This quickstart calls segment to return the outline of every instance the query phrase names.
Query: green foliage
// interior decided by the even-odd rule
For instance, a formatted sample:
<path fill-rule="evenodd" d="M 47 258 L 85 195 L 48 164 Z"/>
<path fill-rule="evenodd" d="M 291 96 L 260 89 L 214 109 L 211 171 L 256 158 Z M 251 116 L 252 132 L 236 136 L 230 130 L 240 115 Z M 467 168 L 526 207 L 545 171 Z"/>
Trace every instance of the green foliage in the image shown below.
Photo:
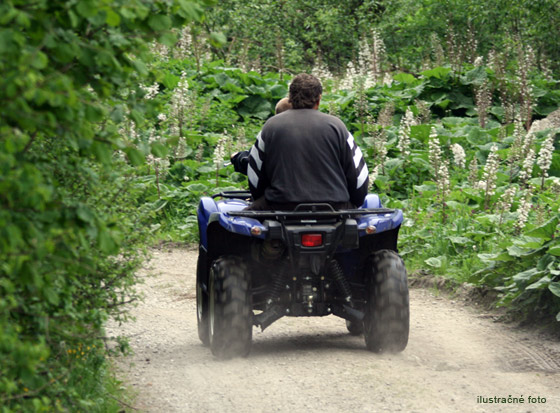
<path fill-rule="evenodd" d="M 146 63 L 150 59 L 148 43 L 155 39 L 172 44 L 172 28 L 201 17 L 201 2 L 185 1 L 41 1 L 30 2 L 7 0 L 0 5 L 0 241 L 0 401 L 3 411 L 117 411 L 118 407 L 106 396 L 111 380 L 108 374 L 105 345 L 101 340 L 104 322 L 110 317 L 123 318 L 121 305 L 137 298 L 133 288 L 135 271 L 143 259 L 143 248 L 150 234 L 139 230 L 150 222 L 152 211 L 136 204 L 144 192 L 144 184 L 135 179 L 131 168 L 116 156 L 115 149 L 123 150 L 133 164 L 139 164 L 150 151 L 162 156 L 164 149 L 155 143 L 141 149 L 118 133 L 117 124 L 128 114 L 138 122 L 153 109 L 139 100 L 143 93 L 139 83 L 151 76 Z"/>
<path fill-rule="evenodd" d="M 356 61 L 360 52 L 360 41 L 370 36 L 372 27 L 379 31 L 386 47 L 388 61 L 393 68 L 417 71 L 429 60 L 441 64 L 438 47 L 450 63 L 474 62 L 476 57 L 489 55 L 490 50 L 514 54 L 507 59 L 518 60 L 518 49 L 531 45 L 541 63 L 549 59 L 553 69 L 558 72 L 560 52 L 556 40 L 560 25 L 558 4 L 555 0 L 532 1 L 448 0 L 400 0 L 388 1 L 370 0 L 362 1 L 306 0 L 295 2 L 272 0 L 226 0 L 208 10 L 205 26 L 208 31 L 223 31 L 228 43 L 228 48 L 214 48 L 215 56 L 241 67 L 290 72 L 308 71 L 313 67 L 324 63 L 334 74 L 341 75 L 350 60 Z"/>
<path fill-rule="evenodd" d="M 501 303 L 527 314 L 558 313 L 558 250 L 554 211 L 558 211 L 558 174 L 555 164 L 559 154 L 553 153 L 549 179 L 539 179 L 540 169 L 531 167 L 529 181 L 521 179 L 522 159 L 515 157 L 515 125 L 504 123 L 503 111 L 489 115 L 486 126 L 479 126 L 474 96 L 476 88 L 485 81 L 500 82 L 489 68 L 468 66 L 458 73 L 447 67 L 437 67 L 417 75 L 397 74 L 389 84 L 377 84 L 364 90 L 336 89 L 337 82 L 326 82 L 321 109 L 335 111 L 349 127 L 362 148 L 370 170 L 379 167 L 372 181 L 375 190 L 384 195 L 387 206 L 403 208 L 405 215 L 399 248 L 411 270 L 423 268 L 456 280 L 498 289 L 502 292 Z M 180 70 L 188 73 L 189 87 L 197 97 L 192 107 L 186 142 L 188 148 L 183 158 L 169 158 L 170 166 L 163 173 L 158 186 L 156 176 L 147 169 L 144 181 L 148 187 L 144 199 L 158 216 L 160 238 L 193 241 L 197 238 L 196 209 L 199 196 L 211 194 L 224 187 L 240 188 L 246 185 L 246 179 L 222 164 L 231 153 L 241 149 L 248 149 L 265 118 L 272 115 L 272 105 L 285 94 L 286 80 L 276 76 L 263 76 L 225 67 L 222 62 L 195 67 L 193 60 L 176 61 L 170 60 L 157 67 L 161 70 L 178 74 Z M 434 130 L 443 160 L 447 162 L 450 177 L 447 192 L 443 194 L 431 159 L 429 143 Z M 232 126 L 210 126 L 198 113 L 204 105 L 228 110 Z M 410 155 L 404 155 L 399 148 L 401 123 L 408 108 L 418 119 L 409 129 Z M 485 168 L 494 145 L 497 145 L 498 163 L 493 190 L 486 186 Z M 171 88 L 161 93 L 162 107 L 168 116 L 173 112 L 168 103 L 179 90 Z M 533 207 L 526 224 L 520 224 L 523 197 L 529 199 Z M 560 100 L 551 93 L 542 93 L 535 103 L 538 108 L 544 100 L 553 106 L 560 106 Z M 395 111 L 387 125 L 376 123 L 386 105 L 392 105 Z M 159 131 L 172 143 L 173 119 L 159 124 Z M 537 76 L 531 79 L 545 90 L 553 90 L 557 82 Z M 465 153 L 464 166 L 457 165 L 453 153 L 453 145 L 460 144 Z M 548 135 L 559 131 L 538 132 L 532 146 L 537 153 Z M 514 190 L 511 206 L 502 206 L 506 190 Z M 387 154 L 384 160 L 379 159 L 379 141 L 383 137 Z M 216 160 L 217 146 L 227 141 L 227 150 Z M 474 176 L 468 171 L 467 164 L 475 160 L 478 164 Z M 262 104 L 242 105 L 248 101 Z M 240 136 L 240 130 L 252 132 Z"/>
<path fill-rule="evenodd" d="M 357 48 L 361 33 L 379 18 L 384 7 L 379 1 L 364 1 L 306 0 L 295 2 L 271 0 L 229 0 L 220 2 L 219 6 L 208 11 L 207 27 L 214 31 L 223 30 L 229 41 L 229 54 L 219 57 L 230 59 L 231 63 L 245 68 L 255 62 L 266 71 L 273 69 L 284 71 L 300 70 L 312 67 L 317 61 L 317 55 L 334 71 L 342 70 Z"/>
<path fill-rule="evenodd" d="M 552 218 L 538 226 L 530 225 L 524 235 L 518 238 L 513 238 L 503 243 L 502 249 L 493 254 L 488 254 L 481 257 L 489 265 L 475 274 L 475 279 L 481 276 L 484 283 L 494 287 L 503 293 L 501 298 L 500 303 L 514 308 L 516 312 L 544 315 L 548 316 L 556 314 L 555 318 L 560 319 L 560 304 L 558 287 L 560 282 L 560 242 L 557 236 L 560 229 L 560 214 L 556 213 Z M 560 206 L 557 202 L 551 206 L 557 212 Z"/>

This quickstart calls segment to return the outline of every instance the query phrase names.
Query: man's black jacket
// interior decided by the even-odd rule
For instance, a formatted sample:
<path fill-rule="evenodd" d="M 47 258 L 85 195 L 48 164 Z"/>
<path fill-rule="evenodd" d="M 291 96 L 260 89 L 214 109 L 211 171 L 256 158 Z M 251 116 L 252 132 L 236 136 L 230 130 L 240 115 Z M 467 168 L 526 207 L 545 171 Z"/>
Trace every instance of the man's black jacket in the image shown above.
<path fill-rule="evenodd" d="M 271 118 L 266 122 L 250 152 L 247 172 L 251 192 L 254 200 L 264 196 L 267 201 L 274 203 L 326 202 L 337 203 L 349 201 L 358 207 L 362 205 L 368 190 L 368 171 L 360 149 L 343 123 L 337 118 L 312 109 L 292 109 Z"/>

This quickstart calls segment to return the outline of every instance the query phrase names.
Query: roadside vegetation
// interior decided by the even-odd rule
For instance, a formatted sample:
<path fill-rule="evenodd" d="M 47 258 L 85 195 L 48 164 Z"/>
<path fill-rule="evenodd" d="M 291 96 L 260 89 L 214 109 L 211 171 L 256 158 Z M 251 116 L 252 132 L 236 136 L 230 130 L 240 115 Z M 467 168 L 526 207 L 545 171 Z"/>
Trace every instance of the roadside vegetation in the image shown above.
<path fill-rule="evenodd" d="M 560 246 L 558 239 L 560 196 L 560 157 L 556 148 L 560 131 L 545 121 L 534 121 L 532 131 L 526 131 L 527 117 L 542 117 L 560 106 L 560 95 L 556 81 L 529 70 L 533 99 L 529 114 L 520 111 L 521 104 L 512 99 L 502 104 L 499 88 L 518 85 L 517 73 L 498 75 L 491 65 L 466 63 L 459 72 L 447 66 L 438 66 L 413 75 L 404 73 L 383 74 L 384 82 L 378 82 L 359 72 L 339 79 L 323 72 L 325 88 L 321 110 L 335 114 L 343 119 L 363 149 L 370 171 L 371 190 L 381 194 L 387 206 L 402 208 L 406 214 L 399 246 L 410 270 L 427 269 L 434 274 L 500 291 L 500 303 L 524 314 L 540 315 L 554 320 L 560 310 Z M 273 114 L 273 104 L 286 94 L 288 79 L 273 75 L 264 76 L 225 66 L 215 61 L 204 65 L 197 71 L 193 60 L 162 60 L 169 87 L 149 98 L 158 101 L 162 110 L 158 119 L 142 128 L 146 142 L 154 139 L 164 146 L 172 144 L 167 157 L 151 159 L 144 168 L 143 184 L 151 183 L 145 197 L 159 217 L 157 226 L 161 239 L 192 242 L 197 240 L 196 208 L 199 197 L 230 188 L 247 188 L 246 178 L 225 165 L 231 154 L 251 146 L 264 120 Z M 179 134 L 180 124 L 189 125 L 187 133 Z M 187 103 L 183 109 L 173 105 L 178 101 Z M 177 117 L 172 113 L 185 113 L 185 118 Z M 516 91 L 517 100 L 526 92 Z"/>
<path fill-rule="evenodd" d="M 5 2 L 0 7 L 0 313 L 0 401 L 2 411 L 119 411 L 119 383 L 113 378 L 106 358 L 111 351 L 126 351 L 126 343 L 105 336 L 103 327 L 108 318 L 127 319 L 122 305 L 135 301 L 135 272 L 144 259 L 146 247 L 160 241 L 197 242 L 196 210 L 199 197 L 229 188 L 247 188 L 247 179 L 225 164 L 233 152 L 249 148 L 277 101 L 286 95 L 291 75 L 304 70 L 316 74 L 325 84 L 321 110 L 341 117 L 363 149 L 370 172 L 371 189 L 381 195 L 385 206 L 403 208 L 405 216 L 399 247 L 410 271 L 427 269 L 434 274 L 498 291 L 498 303 L 524 317 L 538 317 L 543 322 L 560 322 L 560 182 L 559 123 L 542 120 L 560 107 L 559 68 L 560 54 L 554 36 L 557 2 L 542 2 L 537 11 L 529 2 L 494 2 L 479 10 L 474 1 L 448 1 L 458 13 L 437 13 L 442 2 L 426 0 L 410 20 L 397 10 L 411 2 L 344 2 L 309 0 L 299 2 L 259 1 L 230 1 L 205 9 L 213 1 L 122 1 Z M 481 21 L 466 18 L 477 10 Z M 494 30 L 481 23 L 494 20 Z"/>

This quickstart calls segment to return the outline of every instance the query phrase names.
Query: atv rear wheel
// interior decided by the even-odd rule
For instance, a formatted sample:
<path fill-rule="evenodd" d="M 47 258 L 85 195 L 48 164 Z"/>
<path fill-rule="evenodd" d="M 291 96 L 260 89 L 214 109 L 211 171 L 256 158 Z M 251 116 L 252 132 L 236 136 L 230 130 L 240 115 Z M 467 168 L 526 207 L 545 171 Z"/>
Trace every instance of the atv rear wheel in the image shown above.
<path fill-rule="evenodd" d="M 245 265 L 239 257 L 231 256 L 225 256 L 215 260 L 210 270 L 209 305 L 209 340 L 212 353 L 219 358 L 246 357 L 250 352 L 252 337 L 252 299 L 250 287 L 250 278 Z"/>
<path fill-rule="evenodd" d="M 368 279 L 368 299 L 364 321 L 364 333 L 367 350 L 375 352 L 401 352 L 407 347 L 409 332 L 409 296 L 406 269 L 403 261 L 396 252 L 389 250 L 380 250 L 371 255 L 365 275 Z"/>
<path fill-rule="evenodd" d="M 199 254 L 197 263 L 196 286 L 197 321 L 198 333 L 199 338 L 205 347 L 209 345 L 209 322 L 208 311 L 209 313 L 208 293 L 203 288 L 203 283 L 206 278 L 206 265 L 204 265 L 205 256 L 199 250 Z"/>

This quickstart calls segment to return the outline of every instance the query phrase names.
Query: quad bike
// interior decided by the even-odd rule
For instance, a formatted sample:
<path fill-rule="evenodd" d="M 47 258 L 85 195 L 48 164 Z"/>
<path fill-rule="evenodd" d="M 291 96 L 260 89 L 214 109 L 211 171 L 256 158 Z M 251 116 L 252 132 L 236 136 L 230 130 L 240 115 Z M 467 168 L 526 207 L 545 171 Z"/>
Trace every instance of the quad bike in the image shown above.
<path fill-rule="evenodd" d="M 361 208 L 335 211 L 329 204 L 301 204 L 292 211 L 246 211 L 251 195 L 244 191 L 229 191 L 201 198 L 198 209 L 198 221 L 200 238 L 196 286 L 198 333 L 203 344 L 208 345 L 215 356 L 225 358 L 248 355 L 251 348 L 253 326 L 260 326 L 263 330 L 282 317 L 322 316 L 333 315 L 344 318 L 350 335 L 364 335 L 367 349 L 374 352 L 399 352 L 406 348 L 409 332 L 409 297 L 405 265 L 397 252 L 397 237 L 403 217 L 402 210 L 382 208 L 377 195 L 369 194 Z"/>

